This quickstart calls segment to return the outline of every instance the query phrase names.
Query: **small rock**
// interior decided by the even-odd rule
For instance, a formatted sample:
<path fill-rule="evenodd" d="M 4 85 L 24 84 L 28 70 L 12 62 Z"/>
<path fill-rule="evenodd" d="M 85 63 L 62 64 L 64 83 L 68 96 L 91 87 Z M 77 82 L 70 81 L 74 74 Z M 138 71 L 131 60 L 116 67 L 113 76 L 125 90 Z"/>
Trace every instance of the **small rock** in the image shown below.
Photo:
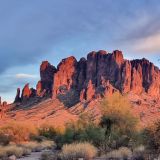
<path fill-rule="evenodd" d="M 9 157 L 8 160 L 16 160 L 17 159 L 15 155 L 13 155 Z"/>

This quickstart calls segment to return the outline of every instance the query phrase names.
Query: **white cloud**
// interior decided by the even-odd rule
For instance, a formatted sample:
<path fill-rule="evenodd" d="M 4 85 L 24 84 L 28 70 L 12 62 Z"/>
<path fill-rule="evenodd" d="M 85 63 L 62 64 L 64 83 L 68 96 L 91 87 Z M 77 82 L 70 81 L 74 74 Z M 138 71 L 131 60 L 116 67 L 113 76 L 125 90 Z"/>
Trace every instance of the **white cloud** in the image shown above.
<path fill-rule="evenodd" d="M 132 43 L 131 49 L 135 51 L 135 52 L 144 53 L 157 53 L 159 52 L 160 54 L 160 33 L 155 33 L 157 34 L 153 34 L 148 36 L 144 38 L 138 39 Z"/>
<path fill-rule="evenodd" d="M 19 73 L 14 76 L 18 79 L 23 79 L 27 78 L 34 79 L 38 78 L 38 75 L 27 74 L 23 73 Z"/>

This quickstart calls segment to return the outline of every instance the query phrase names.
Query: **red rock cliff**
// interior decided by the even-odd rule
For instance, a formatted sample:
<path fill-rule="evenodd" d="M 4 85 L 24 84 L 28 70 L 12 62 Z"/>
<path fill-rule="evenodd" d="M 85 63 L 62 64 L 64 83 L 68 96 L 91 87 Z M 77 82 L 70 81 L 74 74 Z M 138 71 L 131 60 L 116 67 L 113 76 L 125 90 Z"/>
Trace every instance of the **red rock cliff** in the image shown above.
<path fill-rule="evenodd" d="M 87 55 L 87 59 L 82 58 L 78 62 L 75 57 L 72 56 L 62 60 L 57 67 L 57 69 L 53 66 L 47 61 L 42 62 L 40 69 L 40 74 L 41 80 L 37 83 L 36 92 L 33 88 L 32 91 L 27 84 L 22 91 L 22 97 L 38 96 L 43 97 L 45 92 L 52 94 L 52 98 L 59 98 L 64 101 L 75 101 L 75 103 L 79 101 L 86 100 L 90 100 L 93 98 L 101 96 L 110 95 L 116 92 L 127 93 L 132 92 L 136 94 L 140 94 L 143 92 L 153 96 L 160 96 L 160 70 L 152 63 L 145 59 L 128 61 L 124 59 L 122 52 L 118 50 L 113 51 L 113 53 L 108 53 L 105 51 L 101 50 L 97 52 L 91 52 Z M 19 91 L 18 89 L 16 99 L 19 100 Z"/>

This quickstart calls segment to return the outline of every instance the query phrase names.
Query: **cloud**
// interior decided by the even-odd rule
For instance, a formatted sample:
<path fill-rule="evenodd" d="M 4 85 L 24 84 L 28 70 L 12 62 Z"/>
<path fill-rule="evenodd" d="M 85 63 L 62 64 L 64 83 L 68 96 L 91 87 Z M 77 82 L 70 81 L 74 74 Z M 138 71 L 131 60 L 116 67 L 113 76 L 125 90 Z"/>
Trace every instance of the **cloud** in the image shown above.
<path fill-rule="evenodd" d="M 78 48 L 84 50 L 81 46 L 86 45 L 87 50 L 94 48 L 102 49 L 105 47 L 116 47 L 114 41 L 118 37 L 122 37 L 135 23 L 137 26 L 138 17 L 142 17 L 145 9 L 149 14 L 151 9 L 155 12 L 151 14 L 153 17 L 158 14 L 158 1 L 154 0 L 150 1 L 146 0 L 136 1 L 120 0 L 122 1 L 104 0 L 87 0 L 72 0 L 68 1 L 64 0 L 48 0 L 45 2 L 42 0 L 12 1 L 6 0 L 0 2 L 0 61 L 0 73 L 14 66 L 22 66 L 36 63 L 52 54 L 52 50 L 56 51 L 63 47 L 62 44 L 67 44 L 64 50 L 70 51 L 74 45 L 73 53 Z M 57 53 L 61 55 L 64 53 Z"/>
<path fill-rule="evenodd" d="M 148 53 L 150 54 L 157 53 L 159 52 L 160 54 L 160 33 L 156 33 L 158 34 L 154 34 L 147 37 L 141 38 L 135 41 L 133 42 L 135 43 L 133 43 L 131 48 L 138 53 Z"/>
<path fill-rule="evenodd" d="M 148 54 L 155 54 L 160 53 L 160 33 L 156 33 L 143 37 L 132 40 L 129 40 L 123 44 L 126 45 L 131 52 L 134 52 L 138 54 L 140 53 L 145 54 L 143 53 Z"/>
<path fill-rule="evenodd" d="M 27 74 L 23 73 L 19 73 L 14 76 L 18 79 L 23 79 L 27 78 L 36 79 L 40 77 L 37 75 Z"/>

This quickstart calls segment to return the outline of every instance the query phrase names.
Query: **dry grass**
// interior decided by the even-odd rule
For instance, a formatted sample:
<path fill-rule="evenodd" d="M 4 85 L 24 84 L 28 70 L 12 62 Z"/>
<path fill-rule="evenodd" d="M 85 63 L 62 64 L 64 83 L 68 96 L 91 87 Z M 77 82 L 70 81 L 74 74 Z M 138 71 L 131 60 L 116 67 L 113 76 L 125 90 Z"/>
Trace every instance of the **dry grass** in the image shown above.
<path fill-rule="evenodd" d="M 55 146 L 55 143 L 52 141 L 44 140 L 46 141 L 44 141 L 40 143 L 34 141 L 32 142 L 28 142 L 21 144 L 21 146 L 29 149 L 32 151 L 36 152 L 40 151 L 44 149 L 50 149 Z"/>
<path fill-rule="evenodd" d="M 23 156 L 28 155 L 32 152 L 34 151 L 36 152 L 46 149 L 50 149 L 55 145 L 53 141 L 44 141 L 40 143 L 36 142 L 28 142 L 17 145 L 14 144 L 6 146 L 0 146 L 0 159 L 6 157 L 10 157 L 8 156 L 14 155 L 18 158 Z"/>
<path fill-rule="evenodd" d="M 24 155 L 27 155 L 31 153 L 31 150 L 21 147 L 14 145 L 8 145 L 10 146 L 0 147 L 0 158 L 12 156 L 10 155 L 14 155 L 18 158 Z"/>
<path fill-rule="evenodd" d="M 0 133 L 6 135 L 7 135 L 12 139 L 10 140 L 16 143 L 21 143 L 21 142 L 30 140 L 30 136 L 32 135 L 36 135 L 37 134 L 37 130 L 36 127 L 31 124 L 27 123 L 24 123 L 12 121 L 13 122 L 11 122 L 7 124 L 6 124 L 0 128 Z"/>
<path fill-rule="evenodd" d="M 131 157 L 132 155 L 132 154 L 131 150 L 125 147 L 122 147 L 117 150 L 114 150 L 110 152 L 109 152 L 104 156 L 103 157 L 110 159 L 127 159 Z"/>
<path fill-rule="evenodd" d="M 62 151 L 60 155 L 61 159 L 66 160 L 73 160 L 77 158 L 83 158 L 87 160 L 96 156 L 97 152 L 97 149 L 92 145 L 88 143 L 75 143 L 71 144 L 67 144 L 62 147 Z"/>

